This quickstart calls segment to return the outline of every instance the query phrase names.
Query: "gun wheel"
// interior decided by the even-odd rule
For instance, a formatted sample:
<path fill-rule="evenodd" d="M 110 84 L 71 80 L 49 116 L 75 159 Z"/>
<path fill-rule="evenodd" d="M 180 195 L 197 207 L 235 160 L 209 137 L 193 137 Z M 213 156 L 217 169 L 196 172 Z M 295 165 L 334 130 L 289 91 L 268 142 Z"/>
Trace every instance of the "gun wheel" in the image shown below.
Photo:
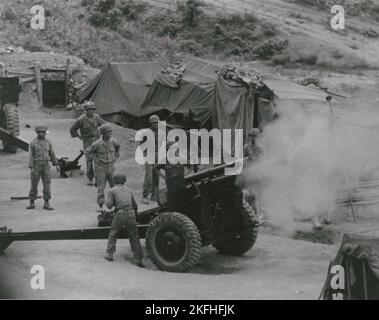
<path fill-rule="evenodd" d="M 233 239 L 217 243 L 214 244 L 214 247 L 220 252 L 224 254 L 236 256 L 240 256 L 242 255 L 252 248 L 256 241 L 258 233 L 258 227 L 259 225 L 254 211 L 250 205 L 245 201 L 243 201 L 243 206 L 244 210 L 242 211 L 241 220 L 242 218 L 241 224 L 242 228 L 239 236 Z"/>
<path fill-rule="evenodd" d="M 1 120 L 0 126 L 6 130 L 11 134 L 14 136 L 19 136 L 20 131 L 19 124 L 19 120 L 18 115 L 17 108 L 14 104 L 8 103 L 3 106 L 2 111 L 0 117 L 0 122 Z M 17 147 L 8 144 L 6 140 L 2 140 L 3 146 L 4 151 L 10 153 L 16 153 L 17 151 Z"/>
<path fill-rule="evenodd" d="M 146 233 L 146 244 L 148 253 L 153 263 L 161 270 L 172 272 L 184 272 L 194 267 L 199 262 L 201 253 L 201 238 L 199 230 L 192 220 L 182 214 L 174 212 L 160 213 L 160 215 L 151 221 Z"/>

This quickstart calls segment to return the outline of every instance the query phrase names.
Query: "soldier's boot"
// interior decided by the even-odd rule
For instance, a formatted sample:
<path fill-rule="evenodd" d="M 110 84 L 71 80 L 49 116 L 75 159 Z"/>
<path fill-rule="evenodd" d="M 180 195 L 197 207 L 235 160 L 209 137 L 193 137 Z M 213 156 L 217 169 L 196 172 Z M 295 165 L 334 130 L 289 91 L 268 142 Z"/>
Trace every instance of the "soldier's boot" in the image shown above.
<path fill-rule="evenodd" d="M 50 206 L 49 201 L 47 200 L 45 200 L 44 204 L 43 209 L 52 211 L 53 209 L 54 211 L 54 208 Z"/>
<path fill-rule="evenodd" d="M 30 200 L 30 203 L 28 207 L 25 208 L 27 209 L 35 209 L 35 205 L 34 200 Z"/>
<path fill-rule="evenodd" d="M 142 268 L 145 268 L 145 266 L 142 261 L 142 259 L 138 259 L 134 258 L 133 259 L 134 265 L 135 263 L 138 267 Z"/>
<path fill-rule="evenodd" d="M 142 198 L 142 203 L 145 204 L 149 204 L 149 200 L 146 196 Z"/>
<path fill-rule="evenodd" d="M 89 182 L 88 180 L 87 186 L 93 186 L 94 184 L 93 183 L 93 179 L 89 179 Z"/>
<path fill-rule="evenodd" d="M 113 261 L 114 260 L 113 257 L 113 253 L 109 252 L 106 252 L 105 259 L 109 261 Z"/>

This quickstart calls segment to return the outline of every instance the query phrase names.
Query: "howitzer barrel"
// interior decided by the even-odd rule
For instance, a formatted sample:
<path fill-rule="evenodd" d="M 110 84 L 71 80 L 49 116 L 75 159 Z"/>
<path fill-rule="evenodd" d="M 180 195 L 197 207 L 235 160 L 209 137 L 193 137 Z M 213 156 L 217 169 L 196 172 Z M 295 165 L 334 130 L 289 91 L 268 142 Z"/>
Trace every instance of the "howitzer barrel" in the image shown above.
<path fill-rule="evenodd" d="M 232 167 L 236 165 L 237 161 L 243 161 L 249 158 L 246 158 L 248 157 L 242 159 L 231 162 L 224 164 L 216 166 L 215 167 L 192 174 L 185 176 L 185 183 L 189 183 L 193 181 L 198 181 L 206 178 L 211 177 L 222 174 L 223 176 L 225 168 Z"/>

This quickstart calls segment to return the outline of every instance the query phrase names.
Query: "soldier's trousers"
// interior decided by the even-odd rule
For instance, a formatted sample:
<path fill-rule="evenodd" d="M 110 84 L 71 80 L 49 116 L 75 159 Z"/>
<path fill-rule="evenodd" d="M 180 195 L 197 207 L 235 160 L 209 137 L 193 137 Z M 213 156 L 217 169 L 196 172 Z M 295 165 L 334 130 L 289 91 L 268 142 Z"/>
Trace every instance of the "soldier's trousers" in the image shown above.
<path fill-rule="evenodd" d="M 117 238 L 119 233 L 125 225 L 127 231 L 130 244 L 135 260 L 141 260 L 143 257 L 142 247 L 139 238 L 135 213 L 133 210 L 124 210 L 122 209 L 117 211 L 114 218 L 112 222 L 111 228 L 108 239 L 107 248 L 107 253 L 114 253 L 116 250 L 116 246 Z"/>
<path fill-rule="evenodd" d="M 50 166 L 48 162 L 38 162 L 34 164 L 34 168 L 31 169 L 30 180 L 31 178 L 31 187 L 29 195 L 29 199 L 34 201 L 37 197 L 38 193 L 38 186 L 40 179 L 42 179 L 43 189 L 43 199 L 47 200 L 51 199 L 51 177 Z"/>
<path fill-rule="evenodd" d="M 110 187 L 114 187 L 114 182 L 113 178 L 115 170 L 115 162 L 107 164 L 102 164 L 96 163 L 95 165 L 95 169 L 97 188 L 98 192 L 97 197 L 97 201 L 98 205 L 100 205 L 104 203 L 105 195 L 104 197 L 104 192 L 106 185 L 107 181 L 108 182 Z"/>
<path fill-rule="evenodd" d="M 94 163 L 93 159 L 92 159 L 86 155 L 86 175 L 89 180 L 91 180 L 93 179 L 95 175 L 94 170 Z M 83 143 L 83 150 L 86 150 L 93 142 L 97 140 L 97 137 L 87 137 L 89 138 L 84 138 Z"/>
<path fill-rule="evenodd" d="M 159 177 L 158 173 L 154 170 L 153 169 L 153 164 L 151 164 L 145 163 L 145 174 L 143 188 L 143 197 L 148 197 L 151 193 L 151 196 L 156 197 L 158 196 L 159 182 Z"/>

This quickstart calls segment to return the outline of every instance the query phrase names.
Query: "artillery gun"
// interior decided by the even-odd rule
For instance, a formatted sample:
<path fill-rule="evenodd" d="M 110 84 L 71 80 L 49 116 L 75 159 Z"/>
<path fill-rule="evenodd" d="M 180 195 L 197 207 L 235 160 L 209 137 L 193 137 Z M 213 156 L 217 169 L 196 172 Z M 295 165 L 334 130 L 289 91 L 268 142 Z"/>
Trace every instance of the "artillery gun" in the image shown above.
<path fill-rule="evenodd" d="M 224 169 L 234 163 L 214 167 L 210 169 L 185 176 L 185 190 L 183 194 L 183 209 L 178 212 L 170 211 L 170 203 L 164 200 L 165 190 L 160 190 L 160 206 L 137 213 L 139 237 L 145 238 L 147 250 L 150 258 L 159 269 L 172 272 L 185 272 L 196 266 L 200 259 L 202 246 L 212 245 L 222 253 L 230 255 L 242 255 L 252 248 L 256 240 L 258 231 L 258 222 L 255 212 L 243 198 L 242 190 L 235 182 L 237 175 L 224 175 Z M 0 252 L 6 249 L 13 241 L 103 239 L 108 238 L 110 227 L 99 227 L 97 228 L 53 231 L 21 232 L 14 233 L 4 227 L 0 233 Z M 127 233 L 125 229 L 120 234 L 119 238 L 127 238 Z"/>
<path fill-rule="evenodd" d="M 20 88 L 19 83 L 19 77 L 0 77 L 0 138 L 2 141 L 4 151 L 9 153 L 13 153 L 17 152 L 17 148 L 20 148 L 28 152 L 28 143 L 18 138 L 20 132 L 18 112 L 17 109 L 19 93 Z"/>

